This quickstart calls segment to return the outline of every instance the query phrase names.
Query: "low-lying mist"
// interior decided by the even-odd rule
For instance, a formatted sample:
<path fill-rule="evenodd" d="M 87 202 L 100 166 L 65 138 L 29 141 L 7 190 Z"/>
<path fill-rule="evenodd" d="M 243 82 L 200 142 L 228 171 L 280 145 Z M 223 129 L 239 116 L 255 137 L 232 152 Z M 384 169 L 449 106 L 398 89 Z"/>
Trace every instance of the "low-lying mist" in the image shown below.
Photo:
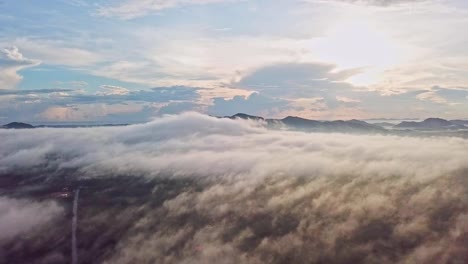
<path fill-rule="evenodd" d="M 76 179 L 108 179 L 112 181 L 118 176 L 138 180 L 144 179 L 152 187 L 143 200 L 133 200 L 114 208 L 81 215 L 82 230 L 100 224 L 95 237 L 115 236 L 113 245 L 102 248 L 101 261 L 108 263 L 467 263 L 468 256 L 468 139 L 446 137 L 408 137 L 381 135 L 355 135 L 332 133 L 309 133 L 266 129 L 261 123 L 255 121 L 222 119 L 191 113 L 164 117 L 145 124 L 120 127 L 82 128 L 69 129 L 51 128 L 0 131 L 0 177 L 13 174 L 44 175 L 44 183 L 69 173 Z M 161 180 L 173 182 L 172 187 L 154 183 Z M 85 249 L 82 244 L 81 254 L 91 254 L 93 246 Z M 0 219 L 0 229 L 12 224 Z M 87 204 L 81 204 L 80 210 L 86 210 Z M 117 192 L 114 199 L 124 199 Z M 86 199 L 86 190 L 80 196 Z M 131 185 L 120 187 L 130 189 Z"/>
<path fill-rule="evenodd" d="M 0 241 L 10 239 L 20 234 L 23 234 L 30 231 L 35 228 L 40 228 L 45 223 L 49 222 L 55 217 L 63 212 L 62 208 L 53 202 L 37 202 L 20 199 L 12 199 L 4 197 L 0 197 L 0 226 L 2 231 L 0 233 Z"/>

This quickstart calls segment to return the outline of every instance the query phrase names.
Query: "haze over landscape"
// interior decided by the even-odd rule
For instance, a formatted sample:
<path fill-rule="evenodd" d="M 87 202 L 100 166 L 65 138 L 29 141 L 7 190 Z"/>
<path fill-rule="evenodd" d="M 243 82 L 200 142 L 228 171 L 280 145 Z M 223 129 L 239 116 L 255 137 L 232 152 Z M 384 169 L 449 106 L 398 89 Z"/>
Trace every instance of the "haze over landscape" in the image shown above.
<path fill-rule="evenodd" d="M 462 30 L 468 27 L 468 2 L 461 0 L 112 0 L 63 0 L 41 1 L 0 1 L 0 263 L 220 263 L 468 263 L 468 39 Z"/>

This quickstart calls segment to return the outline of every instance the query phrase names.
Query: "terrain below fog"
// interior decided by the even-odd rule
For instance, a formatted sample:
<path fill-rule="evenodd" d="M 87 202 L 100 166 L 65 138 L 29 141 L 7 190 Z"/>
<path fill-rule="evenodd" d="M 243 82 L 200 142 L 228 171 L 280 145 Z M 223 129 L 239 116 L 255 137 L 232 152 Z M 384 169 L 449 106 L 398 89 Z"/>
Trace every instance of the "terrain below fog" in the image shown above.
<path fill-rule="evenodd" d="M 312 133 L 267 129 L 263 121 L 221 119 L 192 113 L 173 116 L 166 116 L 145 124 L 116 127 L 65 128 L 39 128 L 24 130 L 0 130 L 0 263 L 72 263 L 72 219 L 76 216 L 76 259 L 81 263 L 468 263 L 468 139 L 443 136 L 405 136 L 376 134 Z"/>

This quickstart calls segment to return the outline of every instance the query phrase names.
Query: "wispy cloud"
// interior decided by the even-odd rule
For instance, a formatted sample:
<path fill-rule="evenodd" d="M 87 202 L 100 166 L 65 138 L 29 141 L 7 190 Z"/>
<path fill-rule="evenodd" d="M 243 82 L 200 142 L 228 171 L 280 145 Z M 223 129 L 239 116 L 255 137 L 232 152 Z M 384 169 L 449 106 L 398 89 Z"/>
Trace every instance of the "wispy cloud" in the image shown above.
<path fill-rule="evenodd" d="M 41 40 L 25 38 L 19 38 L 11 41 L 13 43 L 33 57 L 40 60 L 45 63 L 50 64 L 69 66 L 74 67 L 95 65 L 96 63 L 104 61 L 105 53 L 101 53 L 90 50 L 88 48 L 80 47 L 74 43 L 69 43 L 71 42 L 64 43 L 64 40 Z"/>
<path fill-rule="evenodd" d="M 136 1 L 122 0 L 121 2 L 116 4 L 107 6 L 103 6 L 98 9 L 98 14 L 102 16 L 111 17 L 118 17 L 122 19 L 131 19 L 143 16 L 160 11 L 166 9 L 173 8 L 181 6 L 209 4 L 213 3 L 226 2 L 233 2 L 237 0 L 152 0 Z"/>
<path fill-rule="evenodd" d="M 431 0 L 307 0 L 305 1 L 312 2 L 324 2 L 322 3 L 331 2 L 340 2 L 354 4 L 362 5 L 383 6 L 388 6 L 406 4 L 411 4 L 424 2 L 428 2 Z"/>
<path fill-rule="evenodd" d="M 19 95 L 38 94 L 46 94 L 62 92 L 69 92 L 74 90 L 68 89 L 46 89 L 26 90 L 20 90 L 14 89 L 16 90 L 0 90 L 0 96 L 5 95 Z"/>

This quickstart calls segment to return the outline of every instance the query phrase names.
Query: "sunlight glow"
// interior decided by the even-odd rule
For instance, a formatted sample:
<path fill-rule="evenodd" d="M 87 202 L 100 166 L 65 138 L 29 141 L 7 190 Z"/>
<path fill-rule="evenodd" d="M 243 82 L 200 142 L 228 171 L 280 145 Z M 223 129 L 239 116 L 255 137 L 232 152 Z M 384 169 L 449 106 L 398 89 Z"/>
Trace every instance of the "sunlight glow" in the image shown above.
<path fill-rule="evenodd" d="M 373 25 L 372 21 L 368 21 L 356 19 L 339 22 L 335 27 L 331 28 L 326 36 L 316 41 L 312 45 L 312 53 L 316 55 L 321 60 L 335 63 L 340 69 L 351 68 L 363 68 L 362 74 L 357 75 L 349 80 L 355 84 L 362 85 L 366 85 L 374 83 L 378 81 L 380 73 L 386 69 L 400 62 L 402 55 L 402 50 L 399 44 L 387 34 L 384 30 Z"/>

